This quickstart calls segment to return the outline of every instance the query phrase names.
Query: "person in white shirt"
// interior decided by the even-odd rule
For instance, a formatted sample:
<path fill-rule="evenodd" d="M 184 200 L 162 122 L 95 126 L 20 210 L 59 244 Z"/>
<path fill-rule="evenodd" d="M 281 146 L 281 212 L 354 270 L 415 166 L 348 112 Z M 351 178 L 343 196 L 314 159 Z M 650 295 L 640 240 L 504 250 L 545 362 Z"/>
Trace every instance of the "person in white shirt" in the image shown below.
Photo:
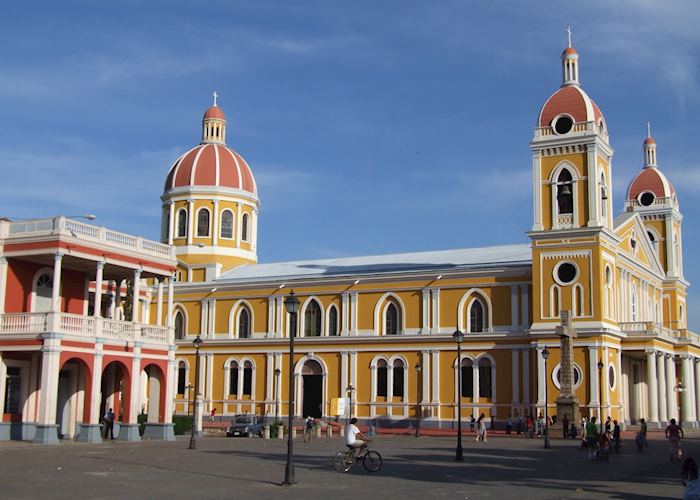
<path fill-rule="evenodd" d="M 367 446 L 369 439 L 360 432 L 359 428 L 355 425 L 357 422 L 357 418 L 352 418 L 346 428 L 345 435 L 345 443 L 348 447 L 360 450 L 360 456 Z"/>

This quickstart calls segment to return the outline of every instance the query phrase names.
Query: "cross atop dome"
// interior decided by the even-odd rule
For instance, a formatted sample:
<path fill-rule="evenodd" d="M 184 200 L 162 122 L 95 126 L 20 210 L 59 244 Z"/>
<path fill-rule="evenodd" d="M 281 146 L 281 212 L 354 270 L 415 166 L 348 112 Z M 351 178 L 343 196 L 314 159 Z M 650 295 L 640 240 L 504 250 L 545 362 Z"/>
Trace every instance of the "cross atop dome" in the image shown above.
<path fill-rule="evenodd" d="M 214 91 L 212 95 L 213 95 L 214 100 L 213 102 L 213 106 L 217 106 L 217 101 L 218 95 L 217 91 Z"/>
<path fill-rule="evenodd" d="M 657 167 L 656 156 L 656 143 L 655 139 L 651 135 L 651 127 L 650 122 L 647 122 L 647 136 L 643 143 L 644 155 L 644 168 Z"/>
<path fill-rule="evenodd" d="M 572 46 L 572 34 L 571 27 L 568 25 L 566 30 L 567 36 L 567 41 L 568 45 L 562 53 L 562 72 L 563 82 L 562 86 L 573 85 L 579 85 L 578 62 L 578 55 L 576 51 Z"/>
<path fill-rule="evenodd" d="M 568 48 L 572 48 L 572 33 L 570 25 L 568 25 L 566 30 L 568 37 Z"/>

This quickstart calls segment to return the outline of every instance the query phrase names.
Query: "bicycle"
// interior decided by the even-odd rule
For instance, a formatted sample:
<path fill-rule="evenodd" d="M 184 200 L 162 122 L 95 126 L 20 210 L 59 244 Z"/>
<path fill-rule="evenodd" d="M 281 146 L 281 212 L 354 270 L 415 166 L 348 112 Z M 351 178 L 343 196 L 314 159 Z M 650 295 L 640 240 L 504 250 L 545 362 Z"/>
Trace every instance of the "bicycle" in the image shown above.
<path fill-rule="evenodd" d="M 348 472 L 361 458 L 364 468 L 369 472 L 378 472 L 382 466 L 382 457 L 377 451 L 371 450 L 366 446 L 364 451 L 357 455 L 356 454 L 357 448 L 348 446 L 348 451 L 338 451 L 334 458 L 334 467 L 337 472 Z"/>

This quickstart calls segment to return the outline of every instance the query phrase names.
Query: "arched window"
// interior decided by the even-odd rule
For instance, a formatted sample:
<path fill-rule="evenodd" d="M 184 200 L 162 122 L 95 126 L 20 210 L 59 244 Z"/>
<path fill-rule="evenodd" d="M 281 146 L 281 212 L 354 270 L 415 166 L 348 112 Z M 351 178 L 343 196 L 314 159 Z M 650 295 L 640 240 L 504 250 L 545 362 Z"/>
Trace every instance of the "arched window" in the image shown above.
<path fill-rule="evenodd" d="M 385 335 L 394 335 L 400 333 L 401 329 L 400 318 L 398 307 L 392 302 L 389 303 L 386 308 L 385 313 Z"/>
<path fill-rule="evenodd" d="M 253 367 L 251 361 L 245 361 L 243 371 L 243 396 L 252 396 Z"/>
<path fill-rule="evenodd" d="M 36 287 L 35 300 L 33 306 L 33 312 L 49 312 L 52 308 L 53 286 L 53 280 L 51 274 L 45 273 L 39 276 L 36 283 Z"/>
<path fill-rule="evenodd" d="M 652 245 L 652 247 L 655 253 L 658 253 L 658 239 L 657 239 L 655 234 L 651 230 L 647 230 L 647 235 Z"/>
<path fill-rule="evenodd" d="M 249 221 L 249 216 L 246 212 L 242 215 L 241 222 L 241 239 L 244 241 L 248 241 L 249 231 L 248 225 Z"/>
<path fill-rule="evenodd" d="M 177 214 L 177 228 L 176 237 L 181 238 L 187 237 L 187 233 L 188 223 L 187 216 L 188 218 L 187 210 L 181 207 Z"/>
<path fill-rule="evenodd" d="M 229 210 L 224 210 L 221 214 L 221 224 L 220 237 L 227 239 L 233 239 L 233 213 Z"/>
<path fill-rule="evenodd" d="M 174 327 L 175 339 L 181 340 L 185 338 L 186 330 L 186 325 L 184 315 L 181 311 L 177 311 L 175 315 L 174 322 Z"/>
<path fill-rule="evenodd" d="M 239 367 L 237 361 L 231 361 L 229 368 L 229 386 L 228 395 L 238 395 L 238 375 Z"/>
<path fill-rule="evenodd" d="M 561 214 L 573 214 L 573 183 L 571 174 L 567 169 L 563 169 L 559 175 L 557 182 L 557 191 L 558 213 Z"/>
<path fill-rule="evenodd" d="M 583 287 L 578 283 L 573 286 L 572 293 L 573 316 L 584 316 L 584 300 L 583 296 L 584 294 Z"/>
<path fill-rule="evenodd" d="M 608 199 L 606 182 L 604 173 L 601 173 L 600 184 L 601 208 L 601 216 L 605 219 L 607 216 L 607 199 Z"/>
<path fill-rule="evenodd" d="M 379 360 L 377 363 L 376 375 L 377 379 L 377 397 L 387 397 L 388 393 L 388 371 L 387 364 L 385 360 Z"/>
<path fill-rule="evenodd" d="M 558 318 L 560 315 L 561 293 L 560 287 L 557 285 L 553 285 L 550 289 L 550 317 Z"/>
<path fill-rule="evenodd" d="M 469 359 L 462 359 L 460 368 L 461 374 L 461 396 L 467 398 L 473 398 L 474 395 L 473 390 L 473 362 Z"/>
<path fill-rule="evenodd" d="M 321 310 L 319 305 L 315 300 L 311 300 L 307 306 L 304 315 L 304 336 L 309 337 L 321 336 Z"/>
<path fill-rule="evenodd" d="M 177 395 L 184 395 L 186 390 L 187 380 L 186 381 L 187 371 L 187 367 L 185 361 L 180 361 L 178 365 L 177 390 Z"/>
<path fill-rule="evenodd" d="M 338 336 L 338 311 L 334 304 L 329 308 L 328 331 L 328 336 Z"/>
<path fill-rule="evenodd" d="M 493 385 L 492 374 L 492 366 L 491 361 L 487 358 L 483 358 L 478 362 L 479 380 L 479 396 L 483 398 L 490 399 L 492 398 L 492 389 Z"/>
<path fill-rule="evenodd" d="M 469 318 L 470 332 L 483 332 L 485 323 L 484 322 L 484 311 L 485 309 L 480 299 L 474 299 L 471 304 L 469 310 Z"/>
<path fill-rule="evenodd" d="M 250 338 L 251 334 L 250 321 L 250 314 L 247 308 L 242 307 L 239 314 L 238 323 L 238 338 L 246 339 Z"/>
<path fill-rule="evenodd" d="M 405 369 L 403 361 L 396 358 L 393 362 L 393 374 L 392 372 L 393 379 L 392 396 L 397 397 L 404 398 L 404 373 Z"/>
<path fill-rule="evenodd" d="M 210 218 L 210 214 L 209 210 L 205 208 L 201 208 L 197 214 L 197 237 L 209 237 Z"/>

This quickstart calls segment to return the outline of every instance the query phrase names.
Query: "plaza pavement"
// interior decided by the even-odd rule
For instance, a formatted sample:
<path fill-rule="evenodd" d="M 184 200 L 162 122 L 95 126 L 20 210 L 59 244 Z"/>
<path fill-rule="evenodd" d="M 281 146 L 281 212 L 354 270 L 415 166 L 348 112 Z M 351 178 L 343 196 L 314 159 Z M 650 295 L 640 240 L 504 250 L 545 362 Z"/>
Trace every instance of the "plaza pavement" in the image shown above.
<path fill-rule="evenodd" d="M 297 486 L 281 487 L 286 457 L 286 440 L 210 437 L 198 439 L 198 450 L 188 450 L 188 438 L 179 437 L 176 442 L 148 441 L 135 443 L 107 442 L 100 444 L 67 443 L 51 446 L 14 442 L 0 442 L 0 498 L 301 498 L 305 499 L 384 498 L 515 499 L 548 498 L 682 498 L 679 463 L 669 463 L 667 443 L 657 434 L 650 440 L 649 453 L 637 453 L 631 440 L 626 441 L 623 453 L 611 456 L 608 463 L 588 462 L 584 452 L 577 450 L 578 442 L 552 439 L 552 450 L 543 450 L 542 440 L 501 436 L 492 437 L 488 443 L 475 443 L 471 435 L 464 438 L 464 463 L 454 462 L 455 437 L 377 437 L 372 446 L 383 455 L 384 465 L 379 473 L 367 473 L 360 464 L 345 475 L 332 469 L 332 456 L 343 447 L 341 438 L 320 438 L 306 444 L 300 439 L 295 441 Z M 700 434 L 683 441 L 686 456 L 700 456 Z"/>

